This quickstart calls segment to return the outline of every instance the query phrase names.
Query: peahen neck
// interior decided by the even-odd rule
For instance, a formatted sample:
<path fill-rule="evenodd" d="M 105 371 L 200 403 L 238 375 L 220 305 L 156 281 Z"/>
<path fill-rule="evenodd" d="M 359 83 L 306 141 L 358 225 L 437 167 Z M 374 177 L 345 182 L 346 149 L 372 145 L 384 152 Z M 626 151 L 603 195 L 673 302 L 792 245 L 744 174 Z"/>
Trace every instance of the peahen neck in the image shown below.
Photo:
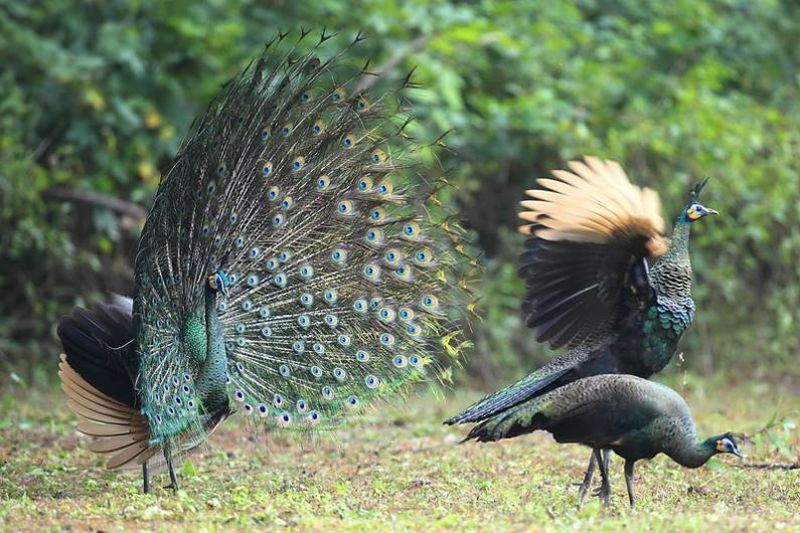
<path fill-rule="evenodd" d="M 672 459 L 683 466 L 690 468 L 697 468 L 705 464 L 716 452 L 713 441 L 708 440 L 697 442 L 692 438 L 680 443 L 672 449 L 666 452 Z"/>
<path fill-rule="evenodd" d="M 675 223 L 670 241 L 670 246 L 666 253 L 660 257 L 651 270 L 651 277 L 658 294 L 674 298 L 689 297 L 691 292 L 691 275 L 692 271 L 689 253 L 689 242 L 691 223 L 682 216 Z"/>

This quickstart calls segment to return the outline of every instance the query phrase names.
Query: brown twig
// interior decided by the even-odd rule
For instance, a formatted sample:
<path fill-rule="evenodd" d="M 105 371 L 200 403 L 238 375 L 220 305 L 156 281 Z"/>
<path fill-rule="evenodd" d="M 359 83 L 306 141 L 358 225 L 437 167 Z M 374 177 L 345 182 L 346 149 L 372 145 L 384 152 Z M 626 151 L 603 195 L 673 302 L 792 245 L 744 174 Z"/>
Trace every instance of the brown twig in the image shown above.
<path fill-rule="evenodd" d="M 788 463 L 755 463 L 750 462 L 734 465 L 739 468 L 743 468 L 767 470 L 796 470 L 800 469 L 800 462 Z"/>
<path fill-rule="evenodd" d="M 84 204 L 94 207 L 104 208 L 134 219 L 138 222 L 145 219 L 147 212 L 143 207 L 135 203 L 95 192 L 86 191 L 65 187 L 55 187 L 43 191 L 42 196 L 45 200 L 56 201 L 65 201 Z"/>

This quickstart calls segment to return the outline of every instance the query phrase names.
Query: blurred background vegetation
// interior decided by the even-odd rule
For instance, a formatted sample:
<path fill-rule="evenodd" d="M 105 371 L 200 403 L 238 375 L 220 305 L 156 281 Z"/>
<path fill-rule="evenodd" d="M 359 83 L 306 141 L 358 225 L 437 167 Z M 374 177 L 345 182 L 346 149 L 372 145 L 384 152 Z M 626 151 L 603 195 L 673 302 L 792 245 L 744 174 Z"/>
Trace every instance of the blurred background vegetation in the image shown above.
<path fill-rule="evenodd" d="M 713 176 L 703 200 L 722 214 L 696 225 L 692 247 L 699 315 L 683 344 L 687 366 L 700 373 L 734 369 L 746 375 L 799 373 L 796 363 L 800 349 L 800 79 L 800 6 L 793 0 L 675 0 L 671 2 L 626 0 L 526 1 L 265 0 L 257 1 L 56 0 L 0 2 L 0 243 L 0 382 L 52 375 L 58 351 L 55 323 L 70 307 L 103 298 L 105 291 L 132 292 L 132 261 L 141 224 L 159 181 L 191 120 L 228 79 L 256 55 L 279 28 L 323 27 L 350 34 L 363 29 L 371 38 L 358 48 L 357 63 L 371 56 L 386 78 L 400 80 L 413 66 L 422 89 L 413 92 L 420 129 L 433 135 L 452 128 L 443 162 L 457 188 L 453 200 L 476 237 L 485 271 L 479 284 L 483 321 L 474 325 L 475 347 L 463 379 L 484 386 L 519 375 L 550 356 L 521 325 L 518 307 L 523 285 L 516 279 L 516 261 L 523 242 L 514 230 L 517 200 L 535 178 L 586 152 L 621 161 L 635 180 L 661 192 L 668 218 L 676 215 L 691 183 L 703 176 Z"/>

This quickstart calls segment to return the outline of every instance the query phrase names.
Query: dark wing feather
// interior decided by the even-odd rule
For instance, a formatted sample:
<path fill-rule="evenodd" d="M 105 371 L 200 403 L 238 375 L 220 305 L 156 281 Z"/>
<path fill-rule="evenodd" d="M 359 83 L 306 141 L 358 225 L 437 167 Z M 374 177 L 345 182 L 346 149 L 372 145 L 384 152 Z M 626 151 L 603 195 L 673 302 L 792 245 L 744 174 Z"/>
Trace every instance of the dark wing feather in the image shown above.
<path fill-rule="evenodd" d="M 547 188 L 528 191 L 528 195 L 537 200 L 522 202 L 530 211 L 521 212 L 520 217 L 531 224 L 519 228 L 529 236 L 518 273 L 526 281 L 527 291 L 522 306 L 527 326 L 534 330 L 537 340 L 548 343 L 555 348 L 565 346 L 573 347 L 596 342 L 611 332 L 634 302 L 640 305 L 654 297 L 647 278 L 647 258 L 665 252 L 666 246 L 661 236 L 664 221 L 660 218 L 658 198 L 653 191 L 632 186 L 618 166 L 587 157 L 587 164 L 573 162 L 569 165 L 579 174 L 557 171 L 558 179 L 542 179 L 539 183 Z"/>

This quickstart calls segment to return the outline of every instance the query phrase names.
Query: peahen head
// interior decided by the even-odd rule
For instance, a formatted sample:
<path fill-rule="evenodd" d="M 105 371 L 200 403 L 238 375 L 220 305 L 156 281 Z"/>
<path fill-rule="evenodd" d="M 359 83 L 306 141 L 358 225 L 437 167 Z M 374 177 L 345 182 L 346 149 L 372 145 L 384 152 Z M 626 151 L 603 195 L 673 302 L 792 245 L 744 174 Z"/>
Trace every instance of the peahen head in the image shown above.
<path fill-rule="evenodd" d="M 680 220 L 686 223 L 690 223 L 709 215 L 719 214 L 716 210 L 707 207 L 700 203 L 698 198 L 700 193 L 705 186 L 709 178 L 707 177 L 695 184 L 690 192 L 688 200 L 680 216 Z"/>
<path fill-rule="evenodd" d="M 712 455 L 723 453 L 731 453 L 741 458 L 743 456 L 738 447 L 735 435 L 729 432 L 724 434 L 708 438 L 704 441 L 704 445 L 708 448 L 713 450 Z"/>

